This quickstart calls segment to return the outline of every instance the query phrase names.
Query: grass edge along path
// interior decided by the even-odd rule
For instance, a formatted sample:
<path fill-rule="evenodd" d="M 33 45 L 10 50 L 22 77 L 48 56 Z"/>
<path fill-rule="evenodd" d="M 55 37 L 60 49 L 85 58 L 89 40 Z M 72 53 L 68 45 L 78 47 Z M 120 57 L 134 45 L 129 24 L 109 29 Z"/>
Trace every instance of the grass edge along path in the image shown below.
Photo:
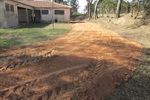
<path fill-rule="evenodd" d="M 50 40 L 55 39 L 64 35 L 64 34 L 69 32 L 71 28 L 71 24 L 65 23 L 57 23 L 56 22 L 55 27 L 54 31 L 52 28 L 52 24 L 30 24 L 20 28 L 14 29 L 4 29 L 0 28 L 0 48 L 6 48 L 17 47 L 24 46 L 33 45 L 37 44 L 42 43 L 45 41 L 46 41 Z"/>

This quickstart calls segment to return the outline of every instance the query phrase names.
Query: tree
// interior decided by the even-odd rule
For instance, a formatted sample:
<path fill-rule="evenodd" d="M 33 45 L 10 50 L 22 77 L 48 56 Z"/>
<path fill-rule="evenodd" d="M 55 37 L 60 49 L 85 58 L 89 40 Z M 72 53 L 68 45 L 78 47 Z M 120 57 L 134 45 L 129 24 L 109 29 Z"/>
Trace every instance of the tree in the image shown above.
<path fill-rule="evenodd" d="M 69 5 L 69 0 L 54 0 L 54 2 L 61 4 L 68 5 Z"/>
<path fill-rule="evenodd" d="M 148 14 L 150 14 L 150 0 L 141 0 L 143 7 L 144 7 L 144 11 Z"/>
<path fill-rule="evenodd" d="M 54 0 L 54 2 L 59 3 L 63 3 L 63 0 Z"/>
<path fill-rule="evenodd" d="M 98 18 L 97 13 L 98 4 L 104 0 L 96 0 L 94 11 L 94 15 L 96 20 Z"/>
<path fill-rule="evenodd" d="M 140 1 L 138 0 L 137 13 L 135 17 L 134 16 L 135 20 L 138 16 L 140 11 Z"/>
<path fill-rule="evenodd" d="M 122 1 L 124 0 L 118 0 L 117 8 L 116 13 L 116 18 L 119 18 L 120 16 L 121 9 Z"/>
<path fill-rule="evenodd" d="M 87 11 L 88 15 L 88 17 L 90 20 L 92 16 L 91 15 L 91 0 L 87 0 L 87 9 L 88 13 Z"/>
<path fill-rule="evenodd" d="M 77 15 L 78 13 L 79 4 L 78 6 L 78 0 L 71 0 L 70 3 L 71 8 L 72 7 L 71 11 L 71 15 Z"/>
<path fill-rule="evenodd" d="M 103 0 L 101 1 L 100 1 L 98 5 L 99 11 L 99 13 L 101 13 L 103 17 L 104 13 L 106 17 L 107 15 L 107 17 L 110 16 L 111 13 L 111 16 L 115 14 L 116 12 L 117 0 Z"/>
<path fill-rule="evenodd" d="M 64 5 L 69 5 L 69 0 L 66 0 L 64 1 L 63 2 Z"/>

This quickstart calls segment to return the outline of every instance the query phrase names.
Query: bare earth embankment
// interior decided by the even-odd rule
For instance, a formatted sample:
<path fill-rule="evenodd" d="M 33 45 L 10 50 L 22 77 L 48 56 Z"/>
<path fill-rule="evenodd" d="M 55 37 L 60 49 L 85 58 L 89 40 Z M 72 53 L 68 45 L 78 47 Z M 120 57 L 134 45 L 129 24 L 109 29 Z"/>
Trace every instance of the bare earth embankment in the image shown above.
<path fill-rule="evenodd" d="M 3 99 L 15 100 L 20 99 L 29 100 L 27 99 L 38 100 L 71 100 L 69 99 L 76 100 L 88 100 L 86 99 L 95 100 L 103 99 L 115 90 L 120 83 L 127 80 L 133 73 L 136 69 L 132 65 L 136 63 L 137 60 L 141 53 L 143 47 L 138 44 L 123 38 L 118 35 L 118 34 L 98 26 L 98 25 L 90 23 L 81 23 L 73 25 L 72 30 L 68 34 L 63 37 L 50 41 L 42 45 L 25 47 L 20 48 L 6 49 L 0 49 L 0 98 Z"/>

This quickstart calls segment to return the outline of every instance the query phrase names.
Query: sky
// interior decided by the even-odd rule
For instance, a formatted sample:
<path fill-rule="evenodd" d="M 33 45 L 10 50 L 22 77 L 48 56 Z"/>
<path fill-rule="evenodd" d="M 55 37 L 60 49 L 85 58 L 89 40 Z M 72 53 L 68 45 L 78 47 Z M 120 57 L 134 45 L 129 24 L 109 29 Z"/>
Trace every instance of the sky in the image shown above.
<path fill-rule="evenodd" d="M 81 13 L 85 13 L 84 12 L 85 7 L 87 4 L 86 0 L 78 0 L 79 2 L 79 7 L 78 11 Z"/>

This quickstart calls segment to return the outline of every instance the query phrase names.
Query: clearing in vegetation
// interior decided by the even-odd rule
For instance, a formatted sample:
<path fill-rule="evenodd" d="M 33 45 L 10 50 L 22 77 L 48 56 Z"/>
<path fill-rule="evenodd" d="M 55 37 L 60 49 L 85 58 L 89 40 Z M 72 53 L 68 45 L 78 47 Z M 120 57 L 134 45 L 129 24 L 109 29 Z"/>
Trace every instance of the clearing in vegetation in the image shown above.
<path fill-rule="evenodd" d="M 133 73 L 136 69 L 131 65 L 135 64 L 143 49 L 141 45 L 123 38 L 116 33 L 105 29 L 95 24 L 89 23 L 80 23 L 73 25 L 72 30 L 68 34 L 63 37 L 44 43 L 40 45 L 24 47 L 9 49 L 0 49 L 0 80 L 0 98 L 13 100 L 14 99 L 23 99 L 27 100 L 30 99 L 35 100 L 40 99 L 44 100 L 48 99 L 63 100 L 81 100 L 79 99 L 88 100 L 86 99 L 95 100 L 102 100 L 113 92 L 119 86 L 121 82 L 126 81 Z"/>

